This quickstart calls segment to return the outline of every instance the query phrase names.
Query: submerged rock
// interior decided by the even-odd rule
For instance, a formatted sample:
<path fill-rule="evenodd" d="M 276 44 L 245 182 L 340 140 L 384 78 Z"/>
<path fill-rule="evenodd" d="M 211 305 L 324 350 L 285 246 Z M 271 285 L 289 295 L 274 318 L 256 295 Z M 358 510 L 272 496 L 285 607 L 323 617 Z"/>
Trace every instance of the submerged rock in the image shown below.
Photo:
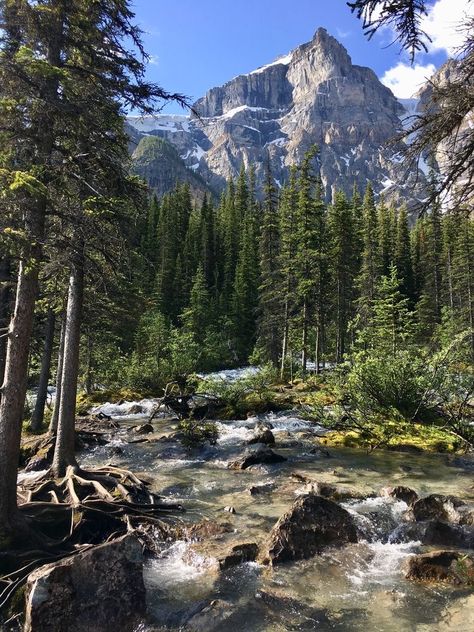
<path fill-rule="evenodd" d="M 287 460 L 285 457 L 276 453 L 271 449 L 265 446 L 259 446 L 256 450 L 246 453 L 239 459 L 228 464 L 229 469 L 240 469 L 244 470 L 253 465 L 262 464 L 274 464 L 283 462 Z"/>
<path fill-rule="evenodd" d="M 248 493 L 252 496 L 254 496 L 259 495 L 264 493 L 268 493 L 274 490 L 275 488 L 275 484 L 273 483 L 262 483 L 260 484 L 254 485 L 248 488 Z"/>
<path fill-rule="evenodd" d="M 260 590 L 255 595 L 255 599 L 258 605 L 264 608 L 277 623 L 284 624 L 286 629 L 310 630 L 312 631 L 318 629 L 319 625 L 329 623 L 327 613 L 322 609 L 307 605 L 299 600 L 276 591 Z M 275 629 L 281 629 L 279 626 Z"/>
<path fill-rule="evenodd" d="M 196 523 L 185 529 L 185 537 L 189 540 L 205 540 L 211 538 L 215 538 L 232 532 L 233 530 L 232 526 L 228 523 L 220 523 L 210 520 L 203 520 L 202 522 Z"/>
<path fill-rule="evenodd" d="M 312 493 L 336 501 L 351 499 L 360 499 L 367 498 L 367 494 L 364 494 L 353 489 L 337 486 L 322 482 L 310 482 L 312 483 L 307 483 L 303 489 L 305 493 Z"/>
<path fill-rule="evenodd" d="M 202 609 L 188 620 L 183 629 L 189 632 L 217 632 L 221 629 L 222 623 L 231 617 L 234 613 L 235 607 L 232 603 L 218 599 L 204 604 Z"/>
<path fill-rule="evenodd" d="M 154 432 L 154 428 L 152 424 L 150 423 L 146 423 L 141 425 L 136 426 L 132 429 L 136 434 L 140 435 L 149 434 Z"/>
<path fill-rule="evenodd" d="M 408 561 L 408 569 L 406 574 L 406 578 L 412 580 L 426 582 L 442 582 L 457 585 L 474 585 L 474 558 L 466 555 L 458 551 L 436 551 L 428 553 L 412 556 Z"/>
<path fill-rule="evenodd" d="M 268 561 L 273 564 L 292 560 L 305 559 L 317 554 L 327 545 L 333 545 L 340 546 L 344 544 L 357 542 L 357 530 L 353 519 L 350 513 L 332 501 L 317 495 L 310 494 L 297 500 L 289 511 L 283 515 L 272 529 L 268 545 Z"/>
<path fill-rule="evenodd" d="M 418 494 L 412 489 L 408 487 L 404 486 L 397 486 L 393 487 L 386 487 L 381 490 L 380 495 L 384 497 L 390 497 L 404 502 L 408 505 L 413 505 L 418 499 Z"/>
<path fill-rule="evenodd" d="M 39 568 L 29 575 L 26 591 L 26 613 L 25 632 L 50 632 L 54 630 L 66 630 L 70 632 L 128 632 L 136 626 L 146 611 L 145 588 L 143 580 L 143 561 L 142 546 L 132 533 L 111 542 L 95 547 L 79 554 Z"/>

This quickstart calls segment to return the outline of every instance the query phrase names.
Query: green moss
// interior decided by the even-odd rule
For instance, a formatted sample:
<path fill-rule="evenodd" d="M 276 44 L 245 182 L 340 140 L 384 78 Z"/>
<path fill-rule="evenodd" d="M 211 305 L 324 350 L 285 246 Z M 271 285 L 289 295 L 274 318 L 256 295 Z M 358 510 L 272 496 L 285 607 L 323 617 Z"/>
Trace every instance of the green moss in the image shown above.
<path fill-rule="evenodd" d="M 328 446 L 341 446 L 359 448 L 372 448 L 377 447 L 389 449 L 394 449 L 398 447 L 409 448 L 430 452 L 443 453 L 453 453 L 461 448 L 459 440 L 448 432 L 439 427 L 398 421 L 386 421 L 379 426 L 374 426 L 366 432 L 353 430 L 343 431 L 334 431 L 327 434 L 321 442 Z"/>
<path fill-rule="evenodd" d="M 25 610 L 25 603 L 26 585 L 23 585 L 16 590 L 12 596 L 8 610 L 8 617 L 12 617 L 17 614 Z"/>

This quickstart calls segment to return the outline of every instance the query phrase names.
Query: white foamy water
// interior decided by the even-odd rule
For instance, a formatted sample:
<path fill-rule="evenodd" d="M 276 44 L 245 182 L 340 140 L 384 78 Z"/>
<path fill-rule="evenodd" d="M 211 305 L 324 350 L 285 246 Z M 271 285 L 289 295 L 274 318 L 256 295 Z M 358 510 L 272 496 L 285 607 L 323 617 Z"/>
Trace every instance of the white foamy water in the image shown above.
<path fill-rule="evenodd" d="M 235 369 L 228 369 L 216 372 L 205 374 L 198 374 L 198 378 L 214 380 L 216 379 L 228 382 L 234 382 L 240 379 L 250 377 L 259 373 L 262 370 L 258 367 L 252 366 L 248 366 Z"/>
<path fill-rule="evenodd" d="M 91 411 L 92 414 L 99 414 L 101 413 L 116 419 L 131 419 L 149 417 L 156 408 L 158 401 L 157 399 L 143 399 L 139 401 L 129 401 L 118 404 L 115 404 L 108 402 L 93 408 Z M 140 412 L 134 412 L 132 411 L 138 407 L 142 408 Z"/>
<path fill-rule="evenodd" d="M 355 587 L 360 588 L 365 592 L 370 585 L 392 586 L 397 579 L 401 577 L 403 563 L 415 550 L 419 546 L 419 542 L 412 542 L 400 544 L 388 543 L 377 541 L 368 544 L 369 555 L 367 560 L 360 561 L 348 576 L 349 579 Z"/>
<path fill-rule="evenodd" d="M 212 565 L 212 560 L 204 557 L 197 554 L 190 548 L 190 544 L 183 541 L 177 541 L 170 546 L 167 550 L 147 564 L 146 575 L 147 584 L 151 586 L 156 586 L 161 589 L 165 589 L 188 583 L 190 584 L 207 572 Z"/>

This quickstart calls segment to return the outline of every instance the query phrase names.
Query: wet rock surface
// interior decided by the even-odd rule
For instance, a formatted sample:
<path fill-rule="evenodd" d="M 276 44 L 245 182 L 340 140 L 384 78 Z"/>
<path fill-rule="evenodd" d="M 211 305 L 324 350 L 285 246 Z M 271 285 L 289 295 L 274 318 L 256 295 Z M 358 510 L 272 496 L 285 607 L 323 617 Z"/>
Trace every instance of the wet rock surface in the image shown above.
<path fill-rule="evenodd" d="M 134 535 L 127 535 L 114 541 L 98 546 L 72 557 L 39 568 L 29 576 L 26 593 L 26 632 L 50 632 L 54 630 L 62 630 L 70 632 L 129 632 L 145 614 L 146 607 L 143 577 L 143 561 L 142 546 Z"/>
<path fill-rule="evenodd" d="M 270 429 L 258 429 L 255 435 L 250 439 L 247 442 L 248 445 L 256 444 L 260 444 L 271 445 L 275 444 L 275 439 L 274 435 Z"/>
<path fill-rule="evenodd" d="M 464 501 L 453 496 L 449 496 L 432 494 L 418 500 L 412 505 L 412 511 L 415 521 L 438 520 L 455 524 L 474 524 L 474 515 Z"/>
<path fill-rule="evenodd" d="M 254 465 L 265 464 L 275 464 L 285 462 L 287 458 L 275 452 L 271 449 L 265 446 L 258 446 L 255 450 L 246 452 L 240 459 L 230 462 L 228 467 L 231 469 L 239 469 L 244 470 Z"/>
<path fill-rule="evenodd" d="M 406 575 L 406 579 L 423 582 L 440 582 L 458 585 L 469 585 L 474 586 L 474 558 L 466 555 L 458 551 L 438 551 L 417 555 L 415 555 L 408 560 L 408 569 Z"/>
<path fill-rule="evenodd" d="M 402 486 L 396 486 L 394 487 L 386 487 L 381 490 L 381 496 L 384 496 L 404 501 L 409 506 L 414 504 L 418 499 L 418 494 L 412 489 L 408 487 Z"/>
<path fill-rule="evenodd" d="M 267 561 L 273 564 L 307 558 L 319 553 L 328 545 L 341 546 L 350 542 L 357 542 L 357 531 L 352 516 L 344 509 L 335 503 L 325 498 L 312 494 L 310 494 L 297 500 L 291 509 L 280 518 L 272 530 L 269 539 Z"/>

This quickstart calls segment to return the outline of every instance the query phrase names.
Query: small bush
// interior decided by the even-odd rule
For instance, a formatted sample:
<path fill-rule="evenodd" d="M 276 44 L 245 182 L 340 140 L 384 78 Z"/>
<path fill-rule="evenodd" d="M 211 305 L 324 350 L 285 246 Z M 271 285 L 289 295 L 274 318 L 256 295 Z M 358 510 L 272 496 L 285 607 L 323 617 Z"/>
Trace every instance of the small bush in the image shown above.
<path fill-rule="evenodd" d="M 214 422 L 206 421 L 199 421 L 188 419 L 179 421 L 178 426 L 178 430 L 182 435 L 181 441 L 185 447 L 192 448 L 200 447 L 206 443 L 210 443 L 212 446 L 216 444 L 218 437 L 218 431 L 217 426 Z"/>

